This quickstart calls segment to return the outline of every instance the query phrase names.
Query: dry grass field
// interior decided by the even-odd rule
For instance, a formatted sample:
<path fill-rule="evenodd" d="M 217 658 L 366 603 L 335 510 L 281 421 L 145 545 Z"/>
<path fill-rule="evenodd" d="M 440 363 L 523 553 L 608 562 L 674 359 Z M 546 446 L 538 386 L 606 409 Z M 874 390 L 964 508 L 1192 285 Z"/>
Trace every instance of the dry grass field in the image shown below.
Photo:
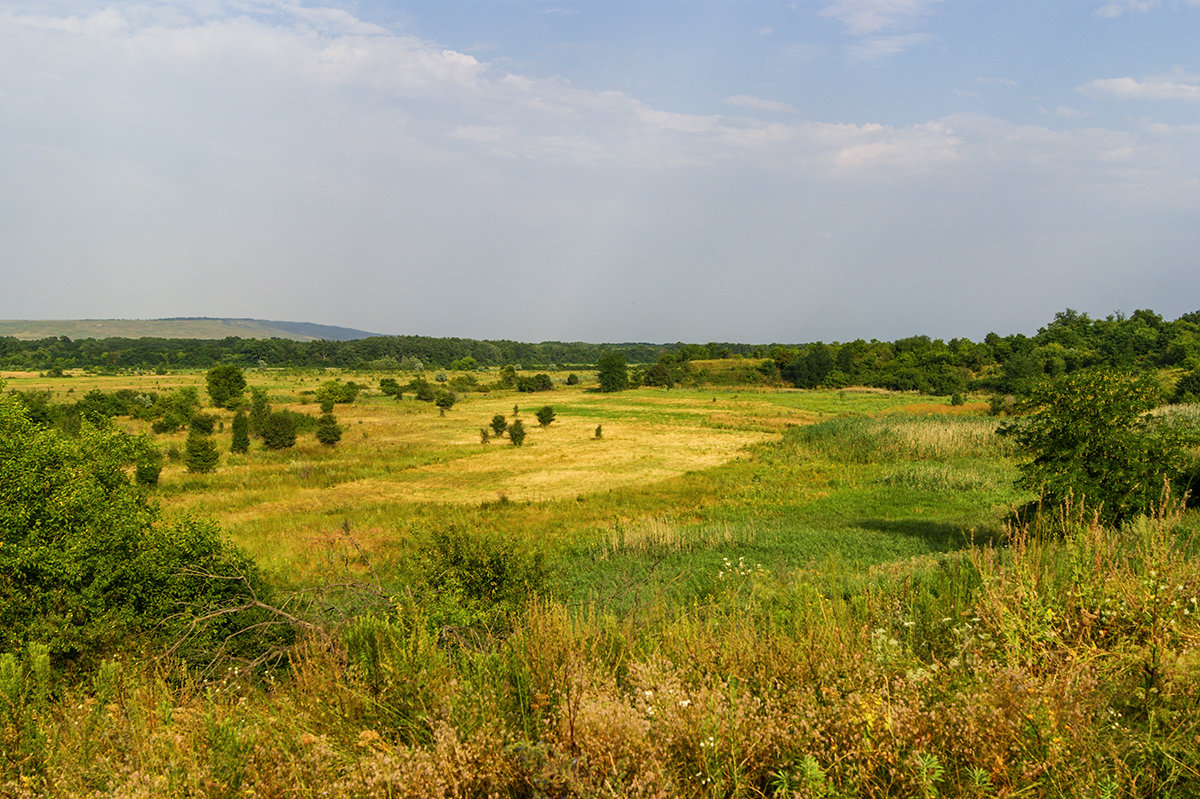
<path fill-rule="evenodd" d="M 204 475 L 190 474 L 179 460 L 168 460 L 160 478 L 159 496 L 165 511 L 214 517 L 235 540 L 268 569 L 306 574 L 322 569 L 328 540 L 345 525 L 355 530 L 356 540 L 382 552 L 408 535 L 416 518 L 451 518 L 456 511 L 505 502 L 536 506 L 636 489 L 650 494 L 686 475 L 744 459 L 752 446 L 778 440 L 784 430 L 850 411 L 895 409 L 912 399 L 873 390 L 818 392 L 754 389 L 671 390 L 647 388 L 607 395 L 596 392 L 590 378 L 576 386 L 565 386 L 565 374 L 554 374 L 555 391 L 536 393 L 505 391 L 460 394 L 458 403 L 443 416 L 435 406 L 406 397 L 398 401 L 378 391 L 379 374 L 250 371 L 249 387 L 266 389 L 273 408 L 318 415 L 314 392 L 323 381 L 340 378 L 371 386 L 353 402 L 334 409 L 345 434 L 335 447 L 323 447 L 310 433 L 301 435 L 293 448 L 271 452 L 256 441 L 246 455 L 230 454 L 231 412 L 206 408 L 218 416 L 217 445 L 222 457 L 215 473 Z M 96 389 L 109 392 L 124 388 L 162 394 L 193 385 L 206 402 L 203 373 L 100 376 L 79 373 L 58 379 L 11 372 L 3 374 L 8 389 L 50 391 L 56 401 L 70 401 Z M 480 433 L 497 413 L 512 421 L 515 405 L 529 435 L 521 447 L 513 447 L 505 436 L 482 443 Z M 183 450 L 184 431 L 154 437 L 166 451 Z M 544 404 L 553 406 L 557 419 L 547 427 L 539 427 L 534 414 Z M 147 432 L 149 424 L 122 418 L 117 421 L 132 432 Z M 576 529 L 596 522 L 586 511 L 575 512 Z M 634 507 L 626 514 L 661 511 Z"/>

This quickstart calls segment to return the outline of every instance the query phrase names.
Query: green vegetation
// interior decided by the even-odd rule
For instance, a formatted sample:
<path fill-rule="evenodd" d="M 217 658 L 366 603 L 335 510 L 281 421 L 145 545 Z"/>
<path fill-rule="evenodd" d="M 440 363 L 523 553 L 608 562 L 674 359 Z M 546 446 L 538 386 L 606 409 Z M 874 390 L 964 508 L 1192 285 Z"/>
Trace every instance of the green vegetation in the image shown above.
<path fill-rule="evenodd" d="M 515 419 L 507 426 L 507 432 L 512 445 L 518 447 L 522 446 L 526 438 L 527 434 L 523 422 L 519 419 Z"/>
<path fill-rule="evenodd" d="M 316 437 L 319 442 L 327 446 L 335 446 L 341 439 L 343 431 L 337 422 L 336 417 L 329 413 L 323 413 L 319 418 L 316 429 Z"/>
<path fill-rule="evenodd" d="M 219 408 L 236 409 L 241 403 L 246 386 L 246 382 L 243 370 L 233 364 L 220 364 L 209 369 L 206 375 L 207 390 L 214 406 Z"/>
<path fill-rule="evenodd" d="M 243 454 L 249 451 L 249 419 L 246 413 L 243 409 L 239 408 L 232 419 L 231 432 L 231 439 L 230 452 L 237 454 Z"/>
<path fill-rule="evenodd" d="M 625 357 L 622 352 L 610 352 L 602 356 L 597 363 L 597 374 L 600 390 L 606 393 L 621 391 L 628 387 L 629 382 Z"/>
<path fill-rule="evenodd" d="M 1105 520 L 1119 521 L 1133 514 L 1147 514 L 1170 493 L 1172 480 L 1177 495 L 1188 487 L 1178 480 L 1195 472 L 1194 460 L 1187 448 L 1200 442 L 1200 432 L 1175 423 L 1168 417 L 1156 417 L 1149 413 L 1161 403 L 1161 387 L 1153 377 L 1106 370 L 1078 372 L 1036 388 L 1022 409 L 1029 413 L 1001 430 L 1033 457 L 1021 466 L 1023 486 L 1040 494 L 1040 500 L 1053 506 L 1074 503 L 1089 506 Z"/>
<path fill-rule="evenodd" d="M 184 462 L 189 472 L 205 474 L 215 471 L 219 458 L 218 452 L 215 444 L 210 436 L 193 429 L 187 437 L 184 456 Z"/>
<path fill-rule="evenodd" d="M 149 443 L 102 424 L 83 423 L 77 438 L 33 422 L 15 400 L 0 396 L 0 579 L 0 651 L 9 660 L 0 662 L 0 690 L 13 702 L 22 680 L 33 679 L 45 702 L 46 674 L 38 675 L 40 658 L 45 657 L 57 668 L 85 672 L 122 652 L 171 648 L 194 659 L 213 658 L 226 635 L 250 623 L 251 609 L 236 610 L 249 591 L 270 598 L 252 563 L 225 542 L 212 524 L 188 518 L 169 523 L 159 521 L 157 508 L 127 475 L 126 468 L 147 461 Z M 0 754 L 13 744 L 7 726 L 0 737 Z M 19 669 L 14 658 L 23 651 L 29 659 Z M 6 709 L 0 701 L 0 720 Z"/>
<path fill-rule="evenodd" d="M 704 361 L 685 347 L 645 369 L 642 386 L 605 394 L 590 370 L 573 386 L 553 371 L 554 406 L 529 429 L 519 418 L 519 369 L 507 389 L 485 378 L 444 416 L 413 398 L 421 380 L 437 397 L 460 375 L 413 379 L 401 399 L 377 373 L 336 418 L 310 415 L 318 391 L 351 375 L 327 370 L 252 370 L 249 426 L 259 436 L 277 414 L 295 425 L 288 449 L 255 448 L 225 456 L 219 472 L 193 475 L 182 462 L 159 463 L 156 488 L 137 480 L 156 408 L 184 400 L 205 374 L 13 378 L 4 401 L 25 433 L 3 456 L 1 494 L 13 475 L 43 474 L 32 489 L 91 492 L 65 504 L 52 493 L 29 514 L 48 532 L 75 506 L 99 520 L 80 536 L 99 541 L 118 514 L 132 513 L 133 544 L 110 547 L 150 576 L 130 606 L 86 586 L 79 604 L 125 614 L 126 623 L 92 626 L 96 641 L 63 656 L 47 639 L 13 633 L 0 644 L 0 795 L 47 795 L 614 796 L 1190 796 L 1200 792 L 1200 623 L 1197 518 L 1146 464 L 1194 469 L 1196 447 L 1164 432 L 1197 429 L 1195 408 L 1153 409 L 1151 377 L 1073 369 L 1014 406 L 1014 433 L 1000 437 L 981 397 L 963 392 L 962 402 L 875 389 L 798 390 L 779 386 L 775 358 Z M 1092 461 L 1103 464 L 1102 488 L 1158 480 L 1159 491 L 1113 520 L 1077 500 Z M 57 426 L 81 393 L 94 408 L 131 409 L 69 432 Z M 0 592 L 21 599 L 25 578 L 0 547 Z M 67 592 L 57 583 L 24 618 L 46 625 Z M 94 488 L 73 477 L 90 451 L 111 462 Z M 1010 511 L 1032 501 L 1041 485 L 1072 487 L 1016 521 Z M 216 408 L 212 440 L 232 445 L 239 417 Z M 195 513 L 211 514 L 259 564 L 260 574 Z M 60 448 L 30 467 L 30 435 Z M 179 428 L 156 434 L 165 450 L 186 446 Z M 22 565 L 44 559 L 48 533 L 23 554 Z M 1062 453 L 1052 480 L 1026 476 Z M 79 554 L 100 548 L 49 561 L 70 578 Z M 346 431 L 334 447 L 321 444 L 329 423 Z M 514 448 L 478 446 L 507 431 Z"/>

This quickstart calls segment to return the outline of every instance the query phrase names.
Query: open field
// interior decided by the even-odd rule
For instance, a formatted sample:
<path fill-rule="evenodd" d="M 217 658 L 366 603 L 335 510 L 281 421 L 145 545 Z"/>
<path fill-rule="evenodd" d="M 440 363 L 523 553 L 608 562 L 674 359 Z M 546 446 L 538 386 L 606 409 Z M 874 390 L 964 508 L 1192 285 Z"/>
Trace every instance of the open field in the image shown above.
<path fill-rule="evenodd" d="M 897 546 L 882 525 L 910 515 L 945 540 L 933 546 L 943 548 L 964 529 L 996 523 L 1008 495 L 1004 466 L 988 467 L 983 477 L 964 477 L 954 484 L 950 466 L 871 478 L 861 485 L 859 464 L 824 463 L 827 452 L 800 460 L 779 456 L 782 437 L 792 429 L 848 415 L 902 414 L 908 428 L 984 430 L 990 438 L 991 423 L 954 419 L 962 409 L 910 395 L 867 389 L 823 392 L 757 389 L 670 390 L 652 389 L 598 395 L 588 383 L 566 387 L 560 374 L 554 392 L 465 394 L 444 417 L 431 404 L 364 391 L 354 403 L 335 408 L 345 436 L 335 448 L 323 447 L 309 433 L 292 448 L 273 452 L 256 444 L 247 455 L 229 454 L 231 412 L 218 411 L 221 464 L 213 475 L 192 475 L 177 461 L 165 464 L 158 492 L 165 510 L 212 516 L 267 569 L 318 579 L 331 535 L 345 526 L 385 560 L 418 530 L 481 525 L 539 547 L 559 548 L 608 538 L 615 528 L 645 519 L 671 518 L 679 526 L 723 525 L 744 543 L 763 537 L 787 551 L 806 539 L 829 539 L 828 526 L 853 528 L 854 534 L 834 544 L 809 541 L 814 555 L 836 553 L 871 560 L 925 551 L 920 547 Z M 10 390 L 50 390 L 59 402 L 97 390 L 129 388 L 162 394 L 190 384 L 204 393 L 203 374 L 44 377 L 8 372 Z M 316 415 L 314 392 L 321 382 L 338 376 L 377 386 L 380 375 L 260 371 L 249 374 L 249 386 L 267 389 L 272 406 Z M 481 444 L 480 431 L 497 413 L 512 419 L 515 405 L 530 434 L 520 449 L 504 438 Z M 936 493 L 945 488 L 966 486 L 991 492 L 980 509 Z M 890 497 L 882 515 L 863 509 L 864 523 L 837 517 L 847 507 L 877 501 L 880 490 Z M 545 403 L 555 407 L 556 421 L 542 429 L 533 413 Z M 164 448 L 183 449 L 184 432 L 155 437 Z M 148 431 L 148 424 L 121 420 L 133 432 Z M 952 519 L 937 526 L 947 507 Z"/>
<path fill-rule="evenodd" d="M 373 387 L 335 410 L 346 435 L 330 449 L 305 432 L 291 449 L 230 454 L 230 413 L 218 411 L 220 460 L 216 473 L 198 476 L 169 461 L 154 492 L 166 515 L 210 515 L 264 569 L 283 608 L 316 621 L 272 671 L 181 664 L 158 653 L 102 659 L 93 677 L 69 686 L 36 665 L 36 653 L 0 656 L 0 690 L 21 700 L 0 706 L 0 750 L 11 758 L 0 775 L 1 796 L 644 796 L 648 797 L 1193 796 L 1200 787 L 1200 575 L 1195 513 L 1168 503 L 1156 517 L 1107 528 L 1078 511 L 1006 526 L 1005 515 L 1030 497 L 1013 488 L 1017 455 L 981 406 L 876 390 L 812 391 L 734 388 L 593 393 L 594 377 L 549 392 L 465 394 L 443 417 L 432 404 L 381 395 L 376 374 L 263 370 L 247 376 L 278 407 L 316 415 L 315 390 L 334 376 Z M 203 374 L 45 377 L 8 373 L 5 390 L 50 390 L 59 400 L 123 387 L 162 393 L 203 382 Z M 497 413 L 512 419 L 515 404 L 530 433 L 523 447 L 478 435 Z M 533 414 L 548 403 L 558 419 L 539 429 Z M 155 437 L 163 448 L 183 448 L 183 432 Z M 117 421 L 139 433 L 145 422 Z"/>

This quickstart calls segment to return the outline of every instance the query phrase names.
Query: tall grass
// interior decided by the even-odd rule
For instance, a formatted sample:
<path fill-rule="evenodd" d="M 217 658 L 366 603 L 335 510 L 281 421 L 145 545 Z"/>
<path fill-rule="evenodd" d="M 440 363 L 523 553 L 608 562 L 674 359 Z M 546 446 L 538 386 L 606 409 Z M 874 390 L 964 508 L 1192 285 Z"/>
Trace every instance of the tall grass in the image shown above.
<path fill-rule="evenodd" d="M 523 607 L 509 632 L 448 649 L 416 607 L 357 619 L 331 639 L 311 639 L 294 652 L 287 670 L 262 681 L 234 673 L 204 684 L 176 663 L 163 669 L 113 665 L 91 683 L 42 694 L 32 661 L 0 664 L 6 696 L 22 695 L 20 731 L 7 715 L 0 789 L 11 796 L 289 795 L 367 796 L 568 795 L 581 796 L 1191 796 L 1200 791 L 1200 607 L 1196 541 L 1174 513 L 1114 528 L 1084 522 L 1066 539 L 1014 528 L 1011 546 L 980 548 L 821 581 L 783 578 L 746 563 L 730 565 L 719 591 L 705 603 L 622 616 L 537 598 Z M 37 758 L 11 756 L 22 747 L 38 749 Z"/>

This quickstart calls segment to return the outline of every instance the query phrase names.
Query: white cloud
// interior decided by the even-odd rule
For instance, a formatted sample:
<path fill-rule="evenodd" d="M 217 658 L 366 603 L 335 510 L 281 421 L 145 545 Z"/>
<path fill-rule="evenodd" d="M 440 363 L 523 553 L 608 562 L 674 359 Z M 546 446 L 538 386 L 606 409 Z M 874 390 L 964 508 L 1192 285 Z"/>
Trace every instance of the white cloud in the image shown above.
<path fill-rule="evenodd" d="M 1120 0 L 1116 2 L 1110 2 L 1096 9 L 1094 15 L 1105 18 L 1116 18 L 1125 13 L 1139 13 L 1149 11 L 1160 4 L 1155 0 Z"/>
<path fill-rule="evenodd" d="M 1163 0 L 1114 0 L 1098 7 L 1093 14 L 1103 18 L 1117 18 L 1125 14 L 1144 13 L 1163 7 Z M 1173 5 L 1200 6 L 1200 0 L 1174 0 Z"/>
<path fill-rule="evenodd" d="M 1178 71 L 1167 75 L 1149 76 L 1139 80 L 1129 77 L 1093 80 L 1077 89 L 1082 93 L 1093 97 L 1126 100 L 1157 100 L 1200 101 L 1200 76 L 1188 75 Z"/>
<path fill-rule="evenodd" d="M 728 105 L 771 114 L 796 114 L 798 109 L 787 103 L 765 99 L 749 95 L 737 95 L 726 98 L 724 102 Z"/>
<path fill-rule="evenodd" d="M 844 25 L 849 33 L 856 36 L 869 36 L 878 34 L 884 31 L 910 26 L 927 14 L 930 8 L 942 0 L 835 0 L 822 8 L 821 15 L 837 20 Z"/>
<path fill-rule="evenodd" d="M 893 56 L 919 45 L 927 43 L 933 39 L 933 35 L 922 33 L 908 33 L 884 36 L 871 36 L 863 38 L 859 43 L 851 47 L 849 52 L 852 60 L 861 61 L 869 61 Z"/>

